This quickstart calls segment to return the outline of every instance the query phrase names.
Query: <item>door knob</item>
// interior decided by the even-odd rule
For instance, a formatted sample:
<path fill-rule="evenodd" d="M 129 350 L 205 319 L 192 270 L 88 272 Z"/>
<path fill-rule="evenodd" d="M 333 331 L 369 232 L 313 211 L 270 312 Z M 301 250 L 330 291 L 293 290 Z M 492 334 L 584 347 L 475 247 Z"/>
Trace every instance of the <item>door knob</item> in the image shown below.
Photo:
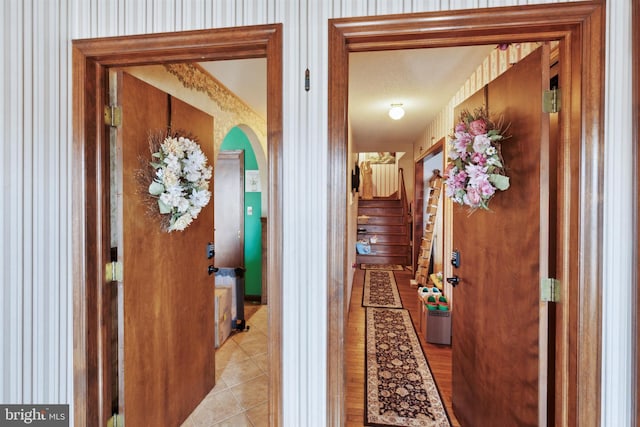
<path fill-rule="evenodd" d="M 458 285 L 460 281 L 460 279 L 458 276 L 454 275 L 453 277 L 447 277 L 446 280 L 449 283 L 454 287 Z"/>
<path fill-rule="evenodd" d="M 219 268 L 212 266 L 214 265 L 209 265 L 208 268 L 208 274 L 211 275 L 219 271 Z"/>

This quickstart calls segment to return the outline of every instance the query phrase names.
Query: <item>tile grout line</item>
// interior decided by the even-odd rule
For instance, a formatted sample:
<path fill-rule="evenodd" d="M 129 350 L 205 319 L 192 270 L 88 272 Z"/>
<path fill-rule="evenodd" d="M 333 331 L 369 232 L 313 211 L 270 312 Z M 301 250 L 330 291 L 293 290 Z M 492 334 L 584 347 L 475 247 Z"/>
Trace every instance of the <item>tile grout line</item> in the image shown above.
<path fill-rule="evenodd" d="M 257 425 L 249 415 L 250 411 L 269 402 L 260 402 L 245 408 L 240 400 L 233 391 L 233 389 L 255 380 L 263 376 L 268 380 L 268 369 L 264 369 L 258 358 L 264 357 L 269 352 L 261 352 L 252 354 L 242 347 L 242 342 L 248 337 L 236 334 L 230 338 L 234 345 L 232 350 L 227 350 L 230 354 L 224 354 L 228 357 L 225 364 L 220 371 L 216 365 L 216 381 L 222 381 L 226 387 L 215 392 L 211 391 L 205 398 L 206 399 L 211 396 L 221 397 L 225 393 L 229 393 L 237 405 L 241 410 L 214 422 L 216 427 L 228 420 L 243 414 L 246 422 L 252 427 Z M 234 370 L 233 364 L 248 361 L 256 367 L 260 373 L 257 375 L 246 379 L 236 384 L 231 384 L 222 378 L 224 371 L 228 369 Z M 268 341 L 268 334 L 258 326 L 254 329 L 257 333 L 248 338 L 253 344 L 262 340 Z M 199 427 L 196 423 L 194 415 L 199 411 L 204 411 L 209 408 L 198 406 L 194 412 L 186 419 L 192 424 L 188 424 L 184 427 Z M 237 353 L 243 356 L 242 360 L 237 359 Z M 216 352 L 220 351 L 223 347 L 221 346 Z M 235 339 L 241 337 L 241 339 Z"/>

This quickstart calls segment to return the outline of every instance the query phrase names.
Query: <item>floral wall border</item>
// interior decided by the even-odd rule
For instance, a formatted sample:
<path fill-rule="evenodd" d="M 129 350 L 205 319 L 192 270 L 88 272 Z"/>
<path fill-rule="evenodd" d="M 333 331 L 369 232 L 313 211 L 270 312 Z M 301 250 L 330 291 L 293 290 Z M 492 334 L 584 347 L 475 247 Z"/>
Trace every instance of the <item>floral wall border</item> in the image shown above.
<path fill-rule="evenodd" d="M 254 130 L 266 153 L 266 120 L 257 113 L 213 76 L 196 64 L 191 63 L 165 64 L 165 69 L 171 74 L 175 76 L 185 88 L 204 93 L 214 102 L 220 113 L 215 115 L 214 138 L 216 148 L 220 147 L 224 138 L 231 129 L 240 124 L 245 124 Z"/>

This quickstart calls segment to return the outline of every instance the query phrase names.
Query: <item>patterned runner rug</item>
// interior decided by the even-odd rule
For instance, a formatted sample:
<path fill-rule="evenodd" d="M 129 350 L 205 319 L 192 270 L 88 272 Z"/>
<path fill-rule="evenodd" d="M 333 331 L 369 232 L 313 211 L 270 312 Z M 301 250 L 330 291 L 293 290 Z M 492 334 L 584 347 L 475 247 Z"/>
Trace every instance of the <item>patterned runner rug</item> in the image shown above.
<path fill-rule="evenodd" d="M 407 310 L 389 309 L 368 307 L 366 311 L 366 409 L 366 425 L 385 426 L 422 426 L 447 427 L 451 425 L 410 317 Z"/>
<path fill-rule="evenodd" d="M 402 308 L 402 304 L 398 289 L 393 271 L 375 270 L 366 270 L 363 294 L 362 306 L 369 307 Z"/>
<path fill-rule="evenodd" d="M 360 263 L 360 268 L 366 270 L 391 270 L 400 271 L 405 270 L 403 266 L 399 264 L 376 264 L 362 263 L 361 265 Z"/>

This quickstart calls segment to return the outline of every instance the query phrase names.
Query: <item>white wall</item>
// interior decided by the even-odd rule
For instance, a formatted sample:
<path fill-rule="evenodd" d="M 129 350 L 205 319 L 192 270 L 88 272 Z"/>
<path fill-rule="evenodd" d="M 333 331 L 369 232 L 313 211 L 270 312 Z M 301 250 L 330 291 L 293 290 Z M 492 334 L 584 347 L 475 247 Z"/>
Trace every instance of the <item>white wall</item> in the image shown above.
<path fill-rule="evenodd" d="M 602 293 L 603 297 L 602 372 L 602 409 L 601 418 L 603 426 L 635 425 L 632 413 L 634 400 L 633 375 L 634 370 L 631 358 L 631 348 L 636 329 L 633 323 L 632 302 L 635 298 L 631 266 L 636 262 L 632 255 L 638 244 L 633 235 L 633 193 L 638 194 L 637 182 L 634 192 L 633 149 L 631 136 L 631 123 L 638 118 L 632 116 L 631 69 L 631 1 L 638 0 L 617 1 L 609 0 L 607 4 L 607 35 L 606 39 L 605 96 L 605 136 L 604 165 L 605 173 L 603 195 L 604 227 L 603 244 L 603 272 Z"/>
<path fill-rule="evenodd" d="M 340 17 L 556 2 L 544 0 L 335 0 L 322 2 L 311 0 L 164 0 L 5 0 L 2 5 L 0 85 L 2 144 L 0 181 L 2 188 L 0 267 L 2 286 L 0 290 L 0 373 L 0 402 L 70 402 L 72 398 L 71 259 L 70 185 L 71 165 L 70 39 L 283 22 L 284 26 L 284 129 L 283 196 L 284 200 L 283 331 L 283 425 L 326 426 L 325 393 L 326 351 L 327 97 L 327 19 Z M 630 1 L 607 1 L 607 61 L 605 156 L 606 174 L 603 204 L 605 212 L 604 259 L 604 301 L 603 425 L 630 425 L 631 401 L 630 378 L 630 252 L 632 183 L 630 75 Z M 303 89 L 304 69 L 311 69 L 311 91 Z"/>

